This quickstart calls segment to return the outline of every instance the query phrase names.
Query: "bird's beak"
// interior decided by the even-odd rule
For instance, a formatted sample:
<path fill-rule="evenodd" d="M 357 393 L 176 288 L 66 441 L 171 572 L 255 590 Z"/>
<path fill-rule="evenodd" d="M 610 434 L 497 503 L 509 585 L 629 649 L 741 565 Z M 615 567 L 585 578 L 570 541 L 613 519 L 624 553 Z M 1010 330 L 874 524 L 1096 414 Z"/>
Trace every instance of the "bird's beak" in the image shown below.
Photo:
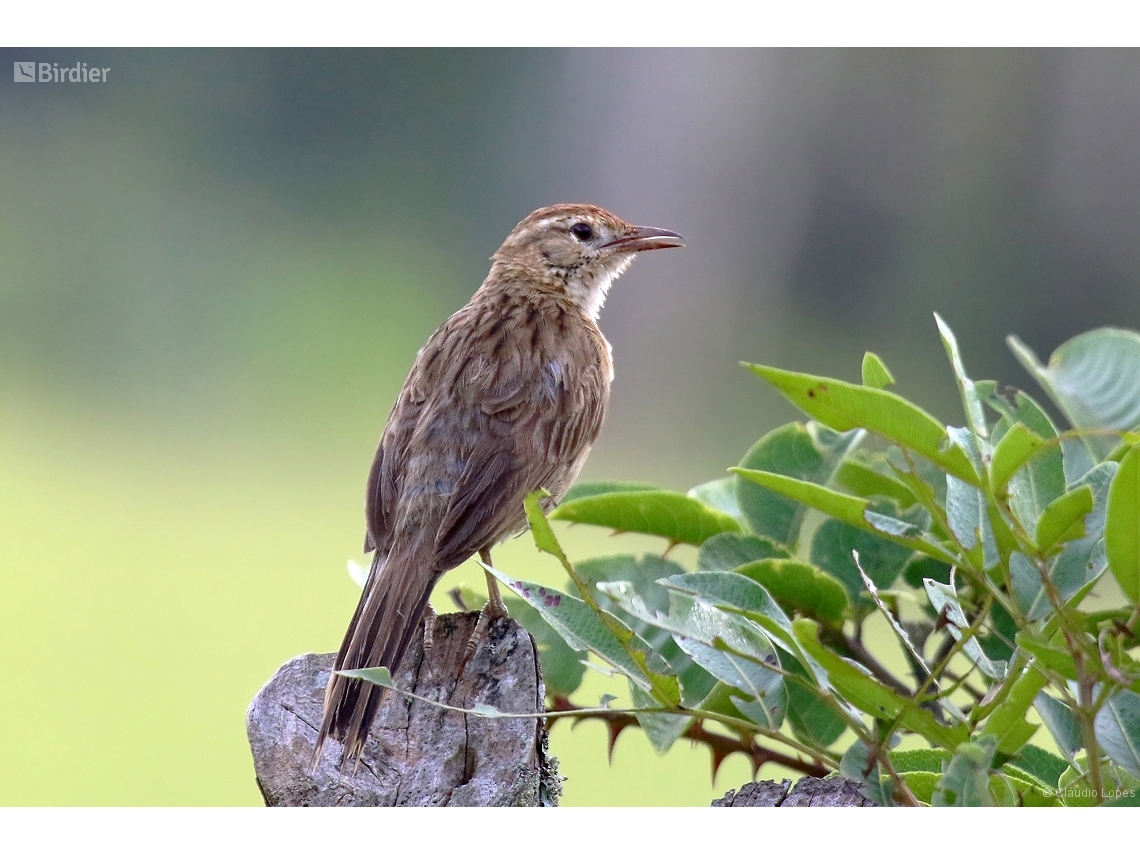
<path fill-rule="evenodd" d="M 651 227 L 634 227 L 632 230 L 604 244 L 602 248 L 608 248 L 626 252 L 637 252 L 664 248 L 679 247 L 684 245 L 682 236 L 675 232 L 669 230 Z"/>

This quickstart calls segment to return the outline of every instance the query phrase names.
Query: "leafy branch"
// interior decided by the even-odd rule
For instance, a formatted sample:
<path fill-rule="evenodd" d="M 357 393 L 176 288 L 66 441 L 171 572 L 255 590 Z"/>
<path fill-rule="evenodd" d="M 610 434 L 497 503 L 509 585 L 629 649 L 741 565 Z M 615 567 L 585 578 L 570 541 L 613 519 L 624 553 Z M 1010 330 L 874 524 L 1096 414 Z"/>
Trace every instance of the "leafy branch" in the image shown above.
<path fill-rule="evenodd" d="M 1070 424 L 1061 430 L 1028 393 L 969 378 L 953 331 L 935 317 L 962 402 L 964 427 L 946 426 L 893 390 L 893 374 L 874 353 L 863 357 L 863 385 L 758 365 L 746 365 L 810 418 L 762 436 L 726 478 L 694 487 L 686 496 L 639 483 L 575 486 L 551 518 L 662 537 L 665 554 L 569 561 L 533 495 L 526 508 L 537 547 L 558 559 L 571 584 L 567 594 L 489 569 L 521 597 L 520 618 L 540 641 L 552 716 L 606 721 L 612 740 L 626 727 L 638 725 L 660 752 L 681 738 L 709 746 L 715 769 L 730 752 L 814 775 L 836 768 L 862 781 L 867 795 L 882 804 L 1079 804 L 1136 798 L 1140 777 L 1140 431 L 1140 335 L 1122 330 L 1096 330 L 1065 343 L 1044 366 L 1016 339 L 1010 346 Z M 628 683 L 634 706 L 628 710 L 577 707 L 568 699 L 581 682 L 583 654 L 594 655 Z M 1091 613 L 1082 606 L 1091 589 L 1111 578 L 1126 607 Z M 920 757 L 890 748 L 900 734 L 922 737 L 934 753 Z M 696 571 L 668 558 L 677 542 L 698 548 Z M 1055 750 L 1046 752 L 1029 741 L 1044 724 Z M 901 652 L 913 673 L 913 684 L 888 664 Z M 890 633 L 865 632 L 869 616 L 885 618 Z M 842 756 L 831 747 L 847 732 L 857 740 Z"/>

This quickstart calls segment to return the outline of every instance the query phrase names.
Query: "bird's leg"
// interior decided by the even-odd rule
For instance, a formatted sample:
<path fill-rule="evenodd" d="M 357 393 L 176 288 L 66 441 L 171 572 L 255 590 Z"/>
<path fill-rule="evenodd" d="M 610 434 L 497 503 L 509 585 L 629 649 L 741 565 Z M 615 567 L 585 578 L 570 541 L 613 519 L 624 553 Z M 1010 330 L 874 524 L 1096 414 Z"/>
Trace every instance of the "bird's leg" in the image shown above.
<path fill-rule="evenodd" d="M 508 611 L 499 589 L 497 581 L 485 568 L 484 573 L 488 590 L 488 602 L 485 607 L 490 609 L 492 613 L 488 619 L 491 620 L 508 615 Z M 493 566 L 489 548 L 479 552 L 481 561 L 488 566 Z"/>
<path fill-rule="evenodd" d="M 508 612 L 498 587 L 497 580 L 488 572 L 484 570 L 488 591 L 488 601 L 481 609 L 477 624 L 468 641 L 464 662 L 464 667 L 484 638 L 490 623 L 500 617 L 507 616 Z M 490 549 L 484 549 L 479 552 L 480 560 L 486 565 L 491 566 Z"/>
<path fill-rule="evenodd" d="M 434 630 L 437 614 L 434 609 L 429 603 L 426 608 L 424 620 L 424 628 L 423 649 L 425 652 L 431 650 L 434 642 Z"/>

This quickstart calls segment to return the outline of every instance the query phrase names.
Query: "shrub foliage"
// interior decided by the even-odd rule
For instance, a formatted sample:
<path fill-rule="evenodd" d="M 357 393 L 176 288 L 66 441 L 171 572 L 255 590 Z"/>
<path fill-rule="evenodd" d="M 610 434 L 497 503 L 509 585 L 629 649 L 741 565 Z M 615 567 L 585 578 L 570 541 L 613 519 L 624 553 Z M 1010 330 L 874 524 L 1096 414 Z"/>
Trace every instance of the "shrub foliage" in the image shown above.
<path fill-rule="evenodd" d="M 644 484 L 589 483 L 573 489 L 550 518 L 661 537 L 665 554 L 623 554 L 577 562 L 566 557 L 533 495 L 527 509 L 536 546 L 560 560 L 569 580 L 563 592 L 493 571 L 525 604 L 511 607 L 539 640 L 552 710 L 610 720 L 612 733 L 636 721 L 660 752 L 682 737 L 707 742 L 717 762 L 733 749 L 819 775 L 833 770 L 865 782 L 865 792 L 879 804 L 983 805 L 1140 804 L 1140 626 L 1140 383 L 1140 335 L 1117 329 L 1099 329 L 1068 341 L 1043 365 L 1025 345 L 1011 336 L 1010 347 L 1069 424 L 1060 426 L 1028 392 L 968 377 L 951 328 L 935 317 L 963 403 L 962 425 L 948 427 L 891 389 L 893 375 L 873 352 L 863 359 L 861 385 L 759 365 L 746 365 L 808 417 L 762 436 L 727 477 L 679 494 Z M 567 700 L 582 680 L 586 652 L 628 681 L 634 709 L 579 709 Z M 667 556 L 676 543 L 698 548 L 698 570 L 687 570 Z"/>

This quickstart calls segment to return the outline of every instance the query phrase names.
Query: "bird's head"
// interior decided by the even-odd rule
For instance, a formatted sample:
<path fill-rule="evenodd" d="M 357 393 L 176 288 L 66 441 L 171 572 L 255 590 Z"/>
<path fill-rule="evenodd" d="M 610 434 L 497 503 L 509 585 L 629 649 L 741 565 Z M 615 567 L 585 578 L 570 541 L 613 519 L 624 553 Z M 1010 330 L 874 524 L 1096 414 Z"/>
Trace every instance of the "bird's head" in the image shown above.
<path fill-rule="evenodd" d="M 612 282 L 626 270 L 637 253 L 648 250 L 682 246 L 682 236 L 666 229 L 630 225 L 605 209 L 585 204 L 562 204 L 536 210 L 518 224 L 492 258 L 501 274 L 525 278 L 539 287 L 560 292 L 590 316 L 596 318 Z"/>

